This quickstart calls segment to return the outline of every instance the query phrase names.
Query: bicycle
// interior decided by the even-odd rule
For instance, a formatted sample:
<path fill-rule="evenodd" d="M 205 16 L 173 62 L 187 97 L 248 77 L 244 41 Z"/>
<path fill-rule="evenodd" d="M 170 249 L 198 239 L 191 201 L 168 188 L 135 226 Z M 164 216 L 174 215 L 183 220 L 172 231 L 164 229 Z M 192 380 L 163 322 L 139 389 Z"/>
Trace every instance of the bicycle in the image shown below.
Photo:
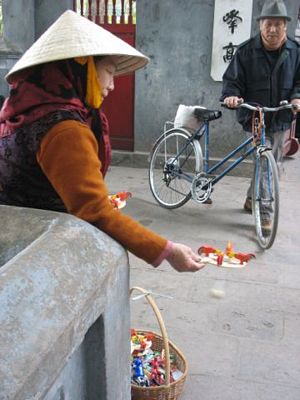
<path fill-rule="evenodd" d="M 253 111 L 253 129 L 252 136 L 239 145 L 216 164 L 210 167 L 209 148 L 209 122 L 220 118 L 223 113 L 219 110 L 212 110 L 194 107 L 194 116 L 203 123 L 199 128 L 192 132 L 184 127 L 167 129 L 167 124 L 173 124 L 170 122 L 166 122 L 163 134 L 156 140 L 150 155 L 149 178 L 150 188 L 155 200 L 162 206 L 168 209 L 174 209 L 182 206 L 192 198 L 199 203 L 205 203 L 209 198 L 214 186 L 218 182 L 246 158 L 255 152 L 252 201 L 252 211 L 254 218 L 258 243 L 262 249 L 269 249 L 273 244 L 277 233 L 279 213 L 279 181 L 277 165 L 271 150 L 265 143 L 265 112 L 275 112 L 286 109 L 296 110 L 296 106 L 282 102 L 279 107 L 264 107 L 243 103 L 238 106 Z M 222 172 L 216 173 L 228 160 L 229 164 Z M 200 142 L 201 137 L 204 137 L 204 154 Z M 229 160 L 240 152 L 241 154 L 233 161 Z"/>

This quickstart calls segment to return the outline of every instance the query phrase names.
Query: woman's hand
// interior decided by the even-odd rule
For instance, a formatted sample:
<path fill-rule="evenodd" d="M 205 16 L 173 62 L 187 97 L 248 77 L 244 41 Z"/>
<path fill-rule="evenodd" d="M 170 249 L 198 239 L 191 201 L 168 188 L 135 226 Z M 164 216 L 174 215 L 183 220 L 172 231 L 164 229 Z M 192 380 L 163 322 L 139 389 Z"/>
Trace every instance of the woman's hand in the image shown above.
<path fill-rule="evenodd" d="M 179 272 L 195 272 L 203 268 L 206 265 L 200 262 L 200 257 L 198 254 L 194 253 L 192 249 L 185 245 L 177 243 L 172 243 L 172 247 L 170 252 L 166 259 L 170 264 L 173 268 Z"/>

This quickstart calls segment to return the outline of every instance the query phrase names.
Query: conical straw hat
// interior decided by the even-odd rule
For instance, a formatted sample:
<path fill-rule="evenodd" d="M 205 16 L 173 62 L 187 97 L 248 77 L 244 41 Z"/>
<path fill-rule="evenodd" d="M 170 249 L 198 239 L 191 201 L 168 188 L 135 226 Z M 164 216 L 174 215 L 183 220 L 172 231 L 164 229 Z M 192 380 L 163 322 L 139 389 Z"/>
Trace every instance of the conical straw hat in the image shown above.
<path fill-rule="evenodd" d="M 8 83 L 12 82 L 14 74 L 19 71 L 33 66 L 53 61 L 62 60 L 77 57 L 95 55 L 112 55 L 116 64 L 116 75 L 122 75 L 136 70 L 143 67 L 148 63 L 149 59 L 141 53 L 131 46 L 111 33 L 87 19 L 68 9 L 57 19 L 23 55 L 16 63 L 6 76 Z"/>

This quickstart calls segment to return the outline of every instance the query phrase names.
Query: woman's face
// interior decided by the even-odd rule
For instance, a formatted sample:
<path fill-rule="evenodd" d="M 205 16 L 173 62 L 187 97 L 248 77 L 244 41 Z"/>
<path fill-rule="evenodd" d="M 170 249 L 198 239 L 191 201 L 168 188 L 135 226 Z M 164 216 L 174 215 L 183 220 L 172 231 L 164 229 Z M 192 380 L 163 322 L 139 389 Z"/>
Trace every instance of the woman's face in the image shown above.
<path fill-rule="evenodd" d="M 95 63 L 96 65 L 97 75 L 100 85 L 103 98 L 107 97 L 110 91 L 114 90 L 114 75 L 116 70 L 116 66 L 114 62 L 113 61 L 112 57 L 105 57 L 98 60 L 97 59 Z"/>

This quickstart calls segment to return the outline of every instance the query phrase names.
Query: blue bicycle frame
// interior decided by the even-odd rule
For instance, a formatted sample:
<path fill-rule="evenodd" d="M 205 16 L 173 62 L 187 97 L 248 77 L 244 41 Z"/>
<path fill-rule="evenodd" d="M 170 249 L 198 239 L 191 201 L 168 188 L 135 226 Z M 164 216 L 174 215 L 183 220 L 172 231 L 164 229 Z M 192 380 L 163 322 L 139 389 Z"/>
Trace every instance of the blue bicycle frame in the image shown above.
<path fill-rule="evenodd" d="M 247 139 L 241 144 L 213 166 L 209 168 L 209 122 L 205 120 L 204 125 L 204 159 L 203 157 L 204 165 L 204 172 L 209 175 L 212 175 L 231 158 L 237 154 L 244 149 L 248 147 L 248 149 L 235 160 L 231 162 L 229 166 L 225 168 L 222 172 L 213 177 L 211 183 L 213 185 L 223 178 L 224 176 L 242 162 L 246 158 L 254 152 L 255 152 L 258 147 L 254 145 L 250 147 L 249 146 L 253 141 L 253 135 Z M 263 146 L 265 143 L 265 133 L 264 124 L 263 124 L 261 132 L 260 146 Z"/>

